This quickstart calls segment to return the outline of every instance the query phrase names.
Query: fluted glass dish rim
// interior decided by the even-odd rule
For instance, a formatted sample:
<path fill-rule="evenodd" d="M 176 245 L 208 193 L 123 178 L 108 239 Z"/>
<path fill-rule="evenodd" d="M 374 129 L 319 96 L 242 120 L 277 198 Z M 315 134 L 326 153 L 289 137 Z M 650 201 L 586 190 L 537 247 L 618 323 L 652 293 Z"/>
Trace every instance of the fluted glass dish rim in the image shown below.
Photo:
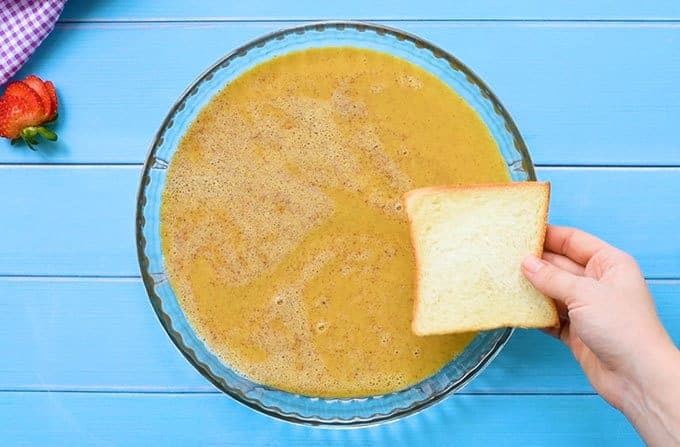
<path fill-rule="evenodd" d="M 378 40 L 383 37 L 393 39 L 395 45 L 412 45 L 415 51 L 430 52 L 433 58 L 444 62 L 454 71 L 461 73 L 483 102 L 488 102 L 490 111 L 505 129 L 489 129 L 493 132 L 506 132 L 508 140 L 499 146 L 513 181 L 532 181 L 536 179 L 533 164 L 525 144 L 513 120 L 494 94 L 472 71 L 456 58 L 438 47 L 412 34 L 387 26 L 355 21 L 324 21 L 289 27 L 267 34 L 240 47 L 224 56 L 198 77 L 171 108 L 156 134 L 144 166 L 137 200 L 136 219 L 136 237 L 138 257 L 142 278 L 153 308 L 163 327 L 184 357 L 207 379 L 220 390 L 241 403 L 267 415 L 293 423 L 334 427 L 364 426 L 398 419 L 415 413 L 459 390 L 480 373 L 503 348 L 513 333 L 513 329 L 507 328 L 479 333 L 490 339 L 483 342 L 484 349 L 462 374 L 440 386 L 424 398 L 385 410 L 372 412 L 369 407 L 379 399 L 389 402 L 396 400 L 399 395 L 423 386 L 430 380 L 440 375 L 457 360 L 458 356 L 436 374 L 409 388 L 388 394 L 363 398 L 330 399 L 297 395 L 258 384 L 236 373 L 236 379 L 215 372 L 215 359 L 201 350 L 209 348 L 196 343 L 192 330 L 178 313 L 176 301 L 163 264 L 159 232 L 149 228 L 149 222 L 160 217 L 160 202 L 150 205 L 149 198 L 158 199 L 162 193 L 152 181 L 155 171 L 167 170 L 171 161 L 157 156 L 169 144 L 166 138 L 174 125 L 176 117 L 189 105 L 193 97 L 222 70 L 233 65 L 253 51 L 264 48 L 270 43 L 284 40 L 290 36 L 297 38 L 308 33 L 322 33 L 330 30 L 335 32 L 374 33 Z M 327 408 L 346 405 L 369 410 L 339 415 L 329 414 Z M 283 402 L 278 396 L 275 405 L 265 399 L 266 393 L 283 393 Z M 246 382 L 257 392 L 249 394 L 250 388 L 245 391 L 240 381 Z M 281 402 L 286 403 L 286 394 L 290 397 L 289 408 L 282 408 Z M 297 403 L 303 402 L 308 413 L 304 414 Z M 196 106 L 194 116 L 203 108 Z M 478 340 L 479 334 L 466 350 Z"/>

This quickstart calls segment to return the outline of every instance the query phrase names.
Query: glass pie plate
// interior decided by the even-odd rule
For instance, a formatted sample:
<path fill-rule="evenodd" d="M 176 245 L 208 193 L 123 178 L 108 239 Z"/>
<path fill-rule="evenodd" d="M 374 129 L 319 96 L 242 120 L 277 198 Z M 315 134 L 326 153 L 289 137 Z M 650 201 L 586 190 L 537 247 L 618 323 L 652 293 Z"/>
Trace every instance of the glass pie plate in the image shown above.
<path fill-rule="evenodd" d="M 236 400 L 262 413 L 291 422 L 314 425 L 351 426 L 371 424 L 397 419 L 421 410 L 468 384 L 499 352 L 512 334 L 511 328 L 480 332 L 465 350 L 435 374 L 408 388 L 397 392 L 363 398 L 347 398 L 329 399 L 292 394 L 257 383 L 241 375 L 214 355 L 188 322 L 168 279 L 161 245 L 160 228 L 160 211 L 162 195 L 170 163 L 182 137 L 196 116 L 215 94 L 245 71 L 276 56 L 311 48 L 343 46 L 366 48 L 390 54 L 415 64 L 435 75 L 460 95 L 481 117 L 497 143 L 513 181 L 535 180 L 534 169 L 523 140 L 508 113 L 489 89 L 474 73 L 455 58 L 439 48 L 417 37 L 395 29 L 372 24 L 353 22 L 322 22 L 293 27 L 264 36 L 241 47 L 224 57 L 200 76 L 179 99 L 169 112 L 156 135 L 144 168 L 138 198 L 136 229 L 138 254 L 142 277 L 153 307 L 162 325 L 181 352 L 197 370 L 218 388 Z"/>

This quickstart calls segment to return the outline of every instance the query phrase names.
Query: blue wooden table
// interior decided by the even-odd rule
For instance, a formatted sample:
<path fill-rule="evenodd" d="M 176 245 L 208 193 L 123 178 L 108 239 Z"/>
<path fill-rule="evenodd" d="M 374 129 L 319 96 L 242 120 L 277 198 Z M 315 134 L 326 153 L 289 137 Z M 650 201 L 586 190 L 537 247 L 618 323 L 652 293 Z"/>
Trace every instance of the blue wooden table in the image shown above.
<path fill-rule="evenodd" d="M 534 158 L 540 178 L 552 181 L 551 222 L 587 229 L 632 253 L 639 260 L 655 297 L 661 317 L 677 344 L 680 340 L 680 5 L 676 0 L 649 2 L 594 0 L 547 2 L 530 1 L 346 0 L 341 2 L 256 0 L 239 2 L 163 0 L 129 1 L 70 0 L 56 29 L 18 76 L 35 73 L 56 83 L 61 97 L 60 141 L 34 152 L 0 143 L 0 444 L 5 445 L 450 445 L 641 445 L 641 441 L 621 414 L 607 406 L 593 391 L 566 348 L 537 331 L 519 331 L 492 365 L 462 392 L 413 417 L 377 427 L 353 430 L 324 430 L 291 425 L 257 414 L 218 392 L 191 367 L 170 342 L 153 313 L 139 276 L 134 237 L 135 198 L 142 164 L 156 129 L 176 98 L 202 70 L 235 47 L 266 32 L 306 20 L 354 18 L 386 23 L 422 36 L 459 57 L 489 84 L 516 120 Z"/>

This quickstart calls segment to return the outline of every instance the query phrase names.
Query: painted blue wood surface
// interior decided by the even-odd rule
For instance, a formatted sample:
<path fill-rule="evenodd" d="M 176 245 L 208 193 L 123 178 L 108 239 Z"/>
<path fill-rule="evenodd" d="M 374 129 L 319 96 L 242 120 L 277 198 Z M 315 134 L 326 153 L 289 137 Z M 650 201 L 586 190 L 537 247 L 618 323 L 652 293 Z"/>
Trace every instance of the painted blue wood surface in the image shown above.
<path fill-rule="evenodd" d="M 140 279 L 70 279 L 48 278 L 16 279 L 0 278 L 0 296 L 13 298 L 0 300 L 0 350 L 4 355 L 0 368 L 0 390 L 85 391 L 187 392 L 219 392 L 183 358 L 158 323 Z M 464 389 L 464 393 L 487 394 L 510 393 L 515 394 L 594 393 L 566 347 L 539 331 L 518 329 L 504 350 L 479 377 Z M 680 280 L 670 281 L 652 281 L 651 288 L 660 315 L 676 342 L 680 344 Z"/>
<path fill-rule="evenodd" d="M 680 133 L 676 132 L 680 116 L 680 89 L 676 88 L 680 73 L 680 26 L 676 23 L 602 23 L 406 22 L 397 25 L 434 42 L 456 55 L 486 81 L 514 117 L 538 165 L 680 165 Z M 286 25 L 281 23 L 208 23 L 60 24 L 22 73 L 36 72 L 56 82 L 63 104 L 59 143 L 36 153 L 11 147 L 0 141 L 0 162 L 141 163 L 154 135 L 169 108 L 193 79 L 212 63 L 248 40 Z"/>
<path fill-rule="evenodd" d="M 69 0 L 61 23 L 20 74 L 35 73 L 56 82 L 62 102 L 59 143 L 34 153 L 0 144 L 0 355 L 0 437 L 2 445 L 449 445 L 642 445 L 624 418 L 595 395 L 564 346 L 536 331 L 518 331 L 502 354 L 465 392 L 411 418 L 374 428 L 334 431 L 294 426 L 259 415 L 215 391 L 179 354 L 156 321 L 139 279 L 134 246 L 134 204 L 140 167 L 153 135 L 170 105 L 203 69 L 230 50 L 259 35 L 304 19 L 361 19 L 382 21 L 423 36 L 459 57 L 490 85 L 517 121 L 539 168 L 539 177 L 553 181 L 552 222 L 584 227 L 633 253 L 650 279 L 661 317 L 677 343 L 680 339 L 680 138 L 680 3 L 668 0 L 652 2 L 570 1 L 418 1 L 276 2 L 272 0 L 241 2 L 156 0 L 138 1 Z M 634 167 L 590 169 L 589 165 Z"/>
<path fill-rule="evenodd" d="M 455 396 L 413 417 L 371 428 L 343 430 L 317 429 L 297 426 L 271 419 L 233 402 L 225 396 L 216 394 L 54 393 L 2 393 L 0 407 L 3 414 L 3 442 L 11 446 L 27 444 L 57 446 L 89 445 L 116 446 L 149 446 L 154 445 L 189 446 L 205 445 L 216 446 L 348 446 L 402 445 L 407 446 L 505 446 L 509 445 L 565 447 L 580 446 L 634 446 L 643 445 L 623 416 L 609 407 L 598 396 L 562 396 L 557 400 L 549 396 Z M 31 421 L 29 432 L 25 421 Z"/>
<path fill-rule="evenodd" d="M 411 19 L 514 19 L 518 20 L 535 19 L 571 20 L 586 19 L 648 19 L 680 19 L 680 5 L 674 0 L 658 0 L 650 2 L 640 2 L 600 0 L 562 0 L 549 2 L 530 0 L 489 0 L 482 2 L 474 0 L 443 1 L 435 0 L 414 1 L 408 0 L 376 0 L 372 1 L 350 0 L 339 2 L 322 2 L 311 0 L 301 0 L 285 2 L 273 0 L 261 0 L 246 2 L 227 2 L 208 0 L 195 1 L 135 0 L 112 1 L 92 0 L 70 0 L 63 16 L 64 20 L 158 20 L 177 19 L 264 20 L 349 18 L 388 19 L 396 20 Z"/>
<path fill-rule="evenodd" d="M 137 276 L 139 272 L 135 248 L 134 217 L 140 170 L 139 166 L 63 166 L 50 168 L 46 166 L 18 167 L 0 165 L 0 201 L 3 205 L 4 218 L 0 220 L 0 232 L 6 240 L 0 247 L 0 275 L 62 275 Z M 550 221 L 556 224 L 577 226 L 594 233 L 635 255 L 648 278 L 680 278 L 680 200 L 680 168 L 641 169 L 637 168 L 539 168 L 538 177 L 552 182 Z"/>

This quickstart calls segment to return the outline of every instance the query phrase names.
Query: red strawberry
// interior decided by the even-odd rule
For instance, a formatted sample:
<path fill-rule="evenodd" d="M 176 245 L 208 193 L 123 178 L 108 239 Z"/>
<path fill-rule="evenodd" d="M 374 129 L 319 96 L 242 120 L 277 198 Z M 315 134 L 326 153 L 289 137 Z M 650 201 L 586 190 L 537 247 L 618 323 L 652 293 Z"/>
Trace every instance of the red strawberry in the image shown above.
<path fill-rule="evenodd" d="M 55 120 L 57 116 L 58 102 L 56 91 L 54 85 L 51 81 L 45 81 L 44 84 L 47 90 L 51 100 L 51 112 L 48 118 L 49 121 Z"/>
<path fill-rule="evenodd" d="M 51 82 L 44 82 L 36 76 L 29 76 L 23 81 L 11 82 L 7 87 L 4 94 L 0 99 L 0 136 L 11 139 L 13 145 L 21 140 L 25 141 L 32 150 L 38 142 L 38 135 L 55 142 L 57 135 L 44 126 L 56 120 L 58 103 L 54 86 Z"/>
<path fill-rule="evenodd" d="M 0 117 L 2 117 L 0 124 L 0 135 L 6 138 L 15 139 L 20 137 L 23 130 L 43 121 L 44 113 L 42 109 L 42 105 L 36 105 L 39 99 L 35 93 L 36 98 L 29 97 L 7 96 L 0 98 Z"/>
<path fill-rule="evenodd" d="M 11 97 L 24 98 L 30 104 L 32 108 L 39 109 L 43 115 L 47 111 L 40 96 L 41 95 L 25 83 L 21 81 L 10 82 L 5 91 L 5 96 Z"/>
<path fill-rule="evenodd" d="M 45 111 L 44 115 L 43 120 L 49 120 L 52 113 L 51 97 L 44 82 L 36 76 L 32 75 L 26 77 L 22 82 L 35 91 L 40 97 Z"/>

